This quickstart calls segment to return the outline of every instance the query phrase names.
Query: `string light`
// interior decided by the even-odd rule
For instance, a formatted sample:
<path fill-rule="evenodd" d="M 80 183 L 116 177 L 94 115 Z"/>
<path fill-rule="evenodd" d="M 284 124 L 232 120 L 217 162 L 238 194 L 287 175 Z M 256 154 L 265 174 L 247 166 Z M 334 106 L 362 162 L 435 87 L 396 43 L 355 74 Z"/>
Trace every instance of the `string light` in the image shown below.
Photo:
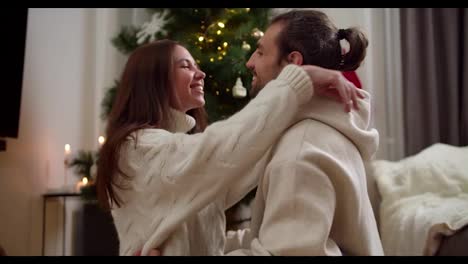
<path fill-rule="evenodd" d="M 222 55 L 225 56 L 226 54 L 225 50 L 224 52 L 223 50 Z"/>
<path fill-rule="evenodd" d="M 219 45 L 217 49 L 220 50 L 222 49 Z"/>
<path fill-rule="evenodd" d="M 197 39 L 201 42 L 205 39 L 203 38 L 205 37 L 201 36 Z"/>
<path fill-rule="evenodd" d="M 227 47 L 228 45 L 227 41 L 226 43 L 225 41 L 223 44 L 224 47 Z"/>
<path fill-rule="evenodd" d="M 226 27 L 225 26 L 225 24 L 221 22 L 218 22 L 218 26 L 222 28 Z"/>
<path fill-rule="evenodd" d="M 217 35 L 219 35 L 223 32 L 221 30 L 217 30 L 216 34 L 217 32 Z"/>
<path fill-rule="evenodd" d="M 210 59 L 210 62 L 214 62 L 214 58 L 212 56 Z"/>
<path fill-rule="evenodd" d="M 213 42 L 213 39 L 209 39 L 208 42 L 211 42 L 209 43 Z"/>
<path fill-rule="evenodd" d="M 219 95 L 219 91 L 216 91 L 216 95 Z"/>
<path fill-rule="evenodd" d="M 218 60 L 222 60 L 223 58 L 224 57 L 220 56 L 219 55 Z"/>

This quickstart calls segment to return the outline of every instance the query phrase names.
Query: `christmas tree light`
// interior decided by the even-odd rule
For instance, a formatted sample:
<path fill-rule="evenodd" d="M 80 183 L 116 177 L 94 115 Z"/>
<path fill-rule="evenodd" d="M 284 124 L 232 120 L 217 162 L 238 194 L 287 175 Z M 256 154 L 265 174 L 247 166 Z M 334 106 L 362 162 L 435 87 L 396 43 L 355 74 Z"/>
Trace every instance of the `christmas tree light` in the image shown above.
<path fill-rule="evenodd" d="M 136 34 L 143 29 L 130 27 L 120 32 L 114 43 L 120 50 L 127 54 L 137 47 L 153 39 L 169 38 L 179 42 L 187 48 L 194 58 L 199 66 L 208 76 L 205 80 L 205 94 L 206 108 L 210 122 L 226 118 L 238 111 L 249 101 L 250 97 L 235 97 L 232 91 L 238 77 L 242 79 L 244 89 L 249 90 L 252 77 L 251 72 L 245 66 L 248 59 L 267 25 L 271 8 L 155 8 L 149 9 L 151 18 L 150 22 L 163 17 L 161 14 L 165 13 L 164 20 L 165 24 L 146 23 L 146 32 L 150 34 L 143 37 L 139 35 L 140 39 L 146 42 L 138 44 Z M 106 103 L 111 104 L 112 100 L 108 99 Z M 159 27 L 160 31 L 155 32 Z"/>

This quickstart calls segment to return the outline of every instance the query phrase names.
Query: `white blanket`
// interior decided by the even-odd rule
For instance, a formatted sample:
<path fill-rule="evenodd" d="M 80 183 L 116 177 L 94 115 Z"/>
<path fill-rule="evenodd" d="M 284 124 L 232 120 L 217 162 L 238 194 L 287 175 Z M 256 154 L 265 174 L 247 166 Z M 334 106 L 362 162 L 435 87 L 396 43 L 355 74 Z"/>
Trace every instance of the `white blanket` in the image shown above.
<path fill-rule="evenodd" d="M 382 200 L 380 207 L 380 229 L 383 246 L 386 255 L 434 255 L 437 251 L 443 236 L 451 235 L 457 230 L 468 224 L 468 147 L 456 147 L 438 143 L 415 155 L 397 162 L 393 162 L 382 160 L 374 161 L 372 165 L 373 172 Z"/>

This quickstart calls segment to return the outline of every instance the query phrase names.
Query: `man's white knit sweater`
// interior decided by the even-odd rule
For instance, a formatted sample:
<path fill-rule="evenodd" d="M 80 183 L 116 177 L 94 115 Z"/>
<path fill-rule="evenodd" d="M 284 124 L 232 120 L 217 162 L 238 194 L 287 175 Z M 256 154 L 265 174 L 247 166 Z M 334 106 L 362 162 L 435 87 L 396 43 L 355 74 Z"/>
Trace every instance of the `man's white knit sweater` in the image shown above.
<path fill-rule="evenodd" d="M 259 164 L 268 163 L 261 177 L 253 204 L 250 230 L 233 234 L 237 236 L 228 240 L 225 250 L 231 255 L 311 255 L 315 256 L 326 255 L 384 255 L 376 222 L 368 194 L 366 176 L 363 161 L 369 160 L 378 148 L 378 132 L 369 128 L 370 118 L 370 99 L 368 94 L 363 91 L 366 95 L 365 99 L 359 101 L 360 110 L 345 113 L 341 104 L 322 97 L 314 96 L 310 104 L 302 110 L 298 117 L 298 122 L 287 130 L 276 144 L 272 146 L 270 153 L 259 160 Z"/>
<path fill-rule="evenodd" d="M 126 181 L 122 176 L 117 179 L 129 188 L 115 190 L 123 201 L 123 207 L 111 209 L 119 239 L 121 255 L 131 255 L 141 248 L 144 256 L 150 248 L 161 248 L 164 255 L 219 255 L 223 253 L 224 245 L 224 226 L 219 226 L 225 222 L 224 210 L 237 202 L 252 189 L 259 179 L 257 162 L 279 138 L 287 127 L 294 123 L 300 107 L 308 103 L 313 94 L 312 84 L 306 72 L 298 66 L 288 64 L 276 79 L 269 83 L 243 110 L 226 120 L 212 124 L 203 133 L 192 135 L 184 134 L 194 126 L 194 120 L 188 116 L 174 111 L 174 124 L 168 131 L 160 129 L 143 129 L 132 135 L 121 150 L 121 159 L 119 163 L 125 173 L 133 177 Z M 210 222 L 217 223 L 213 227 Z"/>

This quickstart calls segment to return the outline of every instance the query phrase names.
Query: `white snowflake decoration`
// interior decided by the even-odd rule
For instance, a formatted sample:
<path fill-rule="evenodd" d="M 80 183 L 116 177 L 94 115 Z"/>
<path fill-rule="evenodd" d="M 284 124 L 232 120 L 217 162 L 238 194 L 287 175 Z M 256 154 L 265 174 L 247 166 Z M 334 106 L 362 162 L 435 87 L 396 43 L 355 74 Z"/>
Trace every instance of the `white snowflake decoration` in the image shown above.
<path fill-rule="evenodd" d="M 150 42 L 155 40 L 155 34 L 160 31 L 162 30 L 162 26 L 167 22 L 163 19 L 164 15 L 165 17 L 166 11 L 165 11 L 161 13 L 157 13 L 153 14 L 151 21 L 147 22 L 146 22 L 142 25 L 142 29 L 136 34 L 137 39 L 138 38 L 137 42 L 140 46 L 142 44 L 149 39 Z"/>

